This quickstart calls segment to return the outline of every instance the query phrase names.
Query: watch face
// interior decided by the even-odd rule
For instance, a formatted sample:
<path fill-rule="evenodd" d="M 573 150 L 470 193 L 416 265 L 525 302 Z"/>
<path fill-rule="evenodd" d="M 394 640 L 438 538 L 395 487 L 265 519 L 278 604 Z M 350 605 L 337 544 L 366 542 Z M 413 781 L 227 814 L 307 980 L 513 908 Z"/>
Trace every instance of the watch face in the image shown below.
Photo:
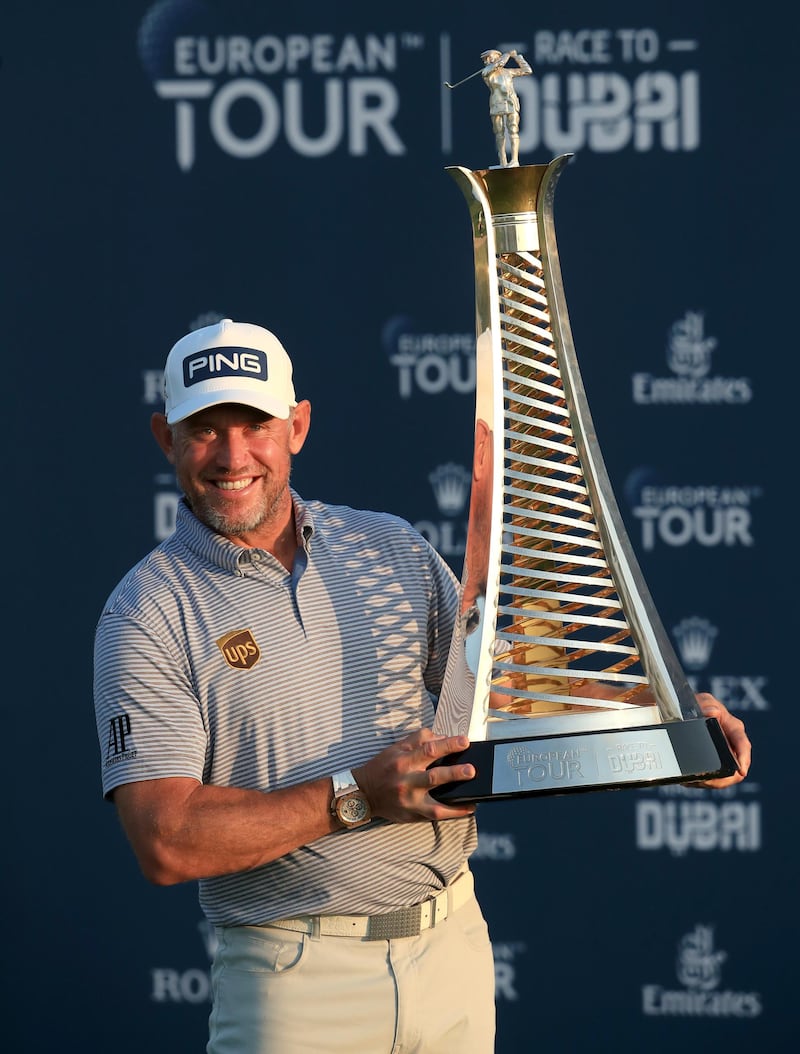
<path fill-rule="evenodd" d="M 346 824 L 353 824 L 361 822 L 369 818 L 370 814 L 370 809 L 367 801 L 363 797 L 355 795 L 346 795 L 337 801 L 337 812 L 342 822 Z"/>

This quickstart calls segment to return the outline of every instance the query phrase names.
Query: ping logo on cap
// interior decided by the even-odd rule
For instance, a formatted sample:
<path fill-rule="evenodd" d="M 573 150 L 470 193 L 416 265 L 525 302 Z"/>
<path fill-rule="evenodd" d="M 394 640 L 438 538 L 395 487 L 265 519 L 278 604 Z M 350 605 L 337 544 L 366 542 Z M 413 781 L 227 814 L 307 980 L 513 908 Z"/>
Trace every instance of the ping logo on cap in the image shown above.
<path fill-rule="evenodd" d="M 268 366 L 266 352 L 256 349 L 237 347 L 227 347 L 219 349 L 210 349 L 202 353 L 188 356 L 183 360 L 183 379 L 185 388 L 214 378 L 233 377 L 243 377 L 263 381 L 268 380 Z"/>

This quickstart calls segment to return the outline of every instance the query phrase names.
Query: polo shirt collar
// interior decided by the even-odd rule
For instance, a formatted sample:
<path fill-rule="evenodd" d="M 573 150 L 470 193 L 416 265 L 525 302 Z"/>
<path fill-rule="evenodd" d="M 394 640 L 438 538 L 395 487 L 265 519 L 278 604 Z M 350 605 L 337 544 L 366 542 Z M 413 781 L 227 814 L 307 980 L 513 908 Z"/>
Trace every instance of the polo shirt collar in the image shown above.
<path fill-rule="evenodd" d="M 233 573 L 241 573 L 241 562 L 249 562 L 251 551 L 228 540 L 209 528 L 196 517 L 182 496 L 178 506 L 176 519 L 175 536 L 200 558 Z M 308 506 L 294 490 L 290 489 L 294 510 L 298 545 L 302 546 L 306 552 L 310 552 L 311 540 L 314 530 L 313 516 Z"/>

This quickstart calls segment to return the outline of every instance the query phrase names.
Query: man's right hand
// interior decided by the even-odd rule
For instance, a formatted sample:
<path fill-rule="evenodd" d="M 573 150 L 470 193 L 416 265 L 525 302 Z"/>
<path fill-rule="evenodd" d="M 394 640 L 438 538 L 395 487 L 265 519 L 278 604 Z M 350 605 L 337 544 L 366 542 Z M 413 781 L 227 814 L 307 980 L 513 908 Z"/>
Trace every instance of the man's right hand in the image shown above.
<path fill-rule="evenodd" d="M 460 764 L 431 767 L 434 762 L 449 755 L 463 750 L 470 744 L 466 736 L 437 736 L 429 729 L 422 729 L 391 745 L 360 767 L 353 769 L 354 776 L 371 805 L 373 814 L 397 823 L 450 819 L 471 815 L 475 812 L 475 804 L 444 805 L 429 795 L 432 789 L 446 783 L 471 779 L 476 774 L 472 764 Z"/>

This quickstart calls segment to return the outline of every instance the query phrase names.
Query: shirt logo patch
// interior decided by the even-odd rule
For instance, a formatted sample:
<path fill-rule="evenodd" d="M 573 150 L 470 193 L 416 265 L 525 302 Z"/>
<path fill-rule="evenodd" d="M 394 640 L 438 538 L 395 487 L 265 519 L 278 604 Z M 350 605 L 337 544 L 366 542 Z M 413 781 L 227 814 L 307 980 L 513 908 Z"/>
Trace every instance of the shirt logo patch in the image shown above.
<path fill-rule="evenodd" d="M 122 713 L 110 719 L 105 762 L 106 769 L 110 766 L 137 757 L 137 751 L 129 746 L 128 739 L 131 735 L 131 721 L 128 713 Z"/>
<path fill-rule="evenodd" d="M 259 661 L 261 654 L 260 649 L 255 640 L 252 633 L 249 629 L 243 629 L 230 632 L 217 640 L 216 642 L 229 666 L 235 669 L 246 670 L 251 668 Z"/>

